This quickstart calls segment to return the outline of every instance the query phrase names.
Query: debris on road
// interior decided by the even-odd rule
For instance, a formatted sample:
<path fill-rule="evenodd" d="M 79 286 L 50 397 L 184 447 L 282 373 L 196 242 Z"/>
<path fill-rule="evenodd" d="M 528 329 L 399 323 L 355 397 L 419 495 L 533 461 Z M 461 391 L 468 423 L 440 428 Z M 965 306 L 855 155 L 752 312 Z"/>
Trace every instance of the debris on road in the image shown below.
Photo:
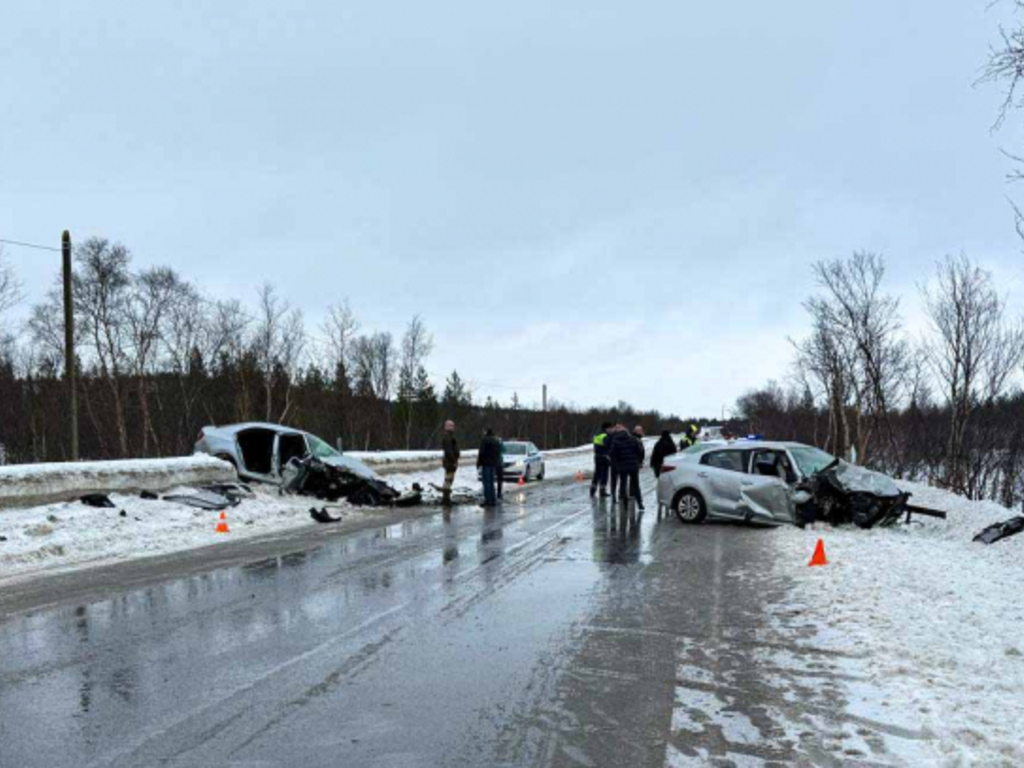
<path fill-rule="evenodd" d="M 341 522 L 344 518 L 340 515 L 332 515 L 325 506 L 321 511 L 314 508 L 310 508 L 309 512 L 312 519 L 319 523 L 334 523 Z"/>
<path fill-rule="evenodd" d="M 224 495 L 207 490 L 199 490 L 190 494 L 173 494 L 164 496 L 162 500 L 211 511 L 217 511 L 236 506 L 241 502 L 241 498 Z"/>
<path fill-rule="evenodd" d="M 81 497 L 79 501 L 87 506 L 97 508 L 115 508 L 116 506 L 106 494 L 96 493 L 92 493 Z"/>
<path fill-rule="evenodd" d="M 1024 531 L 1024 516 L 1017 516 L 1001 522 L 990 525 L 974 536 L 973 541 L 987 544 L 991 544 L 1001 540 L 1015 535 Z"/>

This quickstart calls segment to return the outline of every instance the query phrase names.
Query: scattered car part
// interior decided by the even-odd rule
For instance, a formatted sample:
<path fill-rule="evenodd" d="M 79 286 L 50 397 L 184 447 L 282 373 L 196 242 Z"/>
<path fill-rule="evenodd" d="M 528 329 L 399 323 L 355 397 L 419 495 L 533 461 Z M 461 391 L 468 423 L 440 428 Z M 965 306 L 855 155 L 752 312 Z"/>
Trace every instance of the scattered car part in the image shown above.
<path fill-rule="evenodd" d="M 339 515 L 332 515 L 325 506 L 321 511 L 311 507 L 309 511 L 311 517 L 318 523 L 334 523 L 341 522 L 343 518 Z"/>
<path fill-rule="evenodd" d="M 151 491 L 143 490 L 140 494 L 140 498 L 146 500 L 159 500 L 159 495 Z"/>
<path fill-rule="evenodd" d="M 80 502 L 88 506 L 96 508 L 116 508 L 116 506 L 106 494 L 96 493 L 92 493 L 80 497 Z"/>
<path fill-rule="evenodd" d="M 1002 522 L 991 525 L 985 528 L 974 537 L 973 541 L 986 544 L 990 544 L 1008 537 L 1015 535 L 1024 531 L 1024 516 L 1017 516 Z"/>
<path fill-rule="evenodd" d="M 236 506 L 240 503 L 240 499 L 232 499 L 223 495 L 204 490 L 199 490 L 192 494 L 180 494 L 164 495 L 163 500 L 181 504 L 205 510 L 218 511 L 231 507 Z"/>

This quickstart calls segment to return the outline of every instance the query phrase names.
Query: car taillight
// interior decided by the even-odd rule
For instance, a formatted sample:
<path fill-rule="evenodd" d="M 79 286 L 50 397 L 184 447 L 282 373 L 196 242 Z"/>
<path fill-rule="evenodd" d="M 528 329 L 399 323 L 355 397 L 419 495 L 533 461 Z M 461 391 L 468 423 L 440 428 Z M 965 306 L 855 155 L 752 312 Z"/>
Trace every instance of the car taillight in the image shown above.
<path fill-rule="evenodd" d="M 673 465 L 664 464 L 662 467 L 662 474 L 674 471 L 677 467 Z"/>

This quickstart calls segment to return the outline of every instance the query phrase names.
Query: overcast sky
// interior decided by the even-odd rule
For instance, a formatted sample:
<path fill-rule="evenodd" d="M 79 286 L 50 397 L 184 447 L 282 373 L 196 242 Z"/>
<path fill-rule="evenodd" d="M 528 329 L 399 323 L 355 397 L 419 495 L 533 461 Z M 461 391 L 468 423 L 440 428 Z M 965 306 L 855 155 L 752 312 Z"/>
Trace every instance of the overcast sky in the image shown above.
<path fill-rule="evenodd" d="M 347 296 L 366 329 L 400 332 L 411 315 L 422 313 L 437 342 L 428 367 L 440 377 L 455 367 L 485 395 L 536 401 L 545 381 L 555 399 L 586 405 L 618 401 L 680 414 L 717 414 L 747 388 L 786 375 L 791 355 L 787 337 L 803 335 L 811 261 L 869 249 L 883 254 L 914 323 L 918 284 L 944 254 L 964 251 L 995 271 L 1015 307 L 1024 307 L 1024 262 L 1006 196 L 1004 148 L 1018 151 L 1023 115 L 991 134 L 1001 94 L 995 86 L 972 87 L 1011 4 L 910 0 L 810 2 L 534 2 L 80 2 L 4 1 L 0 9 L 0 237 L 58 244 L 61 229 L 122 241 L 134 251 L 136 267 L 169 263 L 213 296 L 254 301 L 258 284 L 270 280 L 317 327 L 328 304 Z M 56 254 L 5 248 L 32 301 L 38 301 L 55 276 Z"/>

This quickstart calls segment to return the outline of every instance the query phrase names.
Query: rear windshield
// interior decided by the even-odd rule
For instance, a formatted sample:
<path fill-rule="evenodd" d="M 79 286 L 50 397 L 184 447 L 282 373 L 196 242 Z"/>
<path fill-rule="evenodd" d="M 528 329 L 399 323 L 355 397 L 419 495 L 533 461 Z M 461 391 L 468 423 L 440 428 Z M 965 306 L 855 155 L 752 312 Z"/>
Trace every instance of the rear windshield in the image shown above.
<path fill-rule="evenodd" d="M 835 457 L 817 448 L 809 446 L 798 446 L 796 447 L 790 447 L 789 450 L 801 471 L 805 476 L 809 477 L 822 470 L 834 461 Z"/>
<path fill-rule="evenodd" d="M 504 443 L 504 452 L 508 455 L 525 455 L 527 452 L 527 446 L 523 443 Z"/>

